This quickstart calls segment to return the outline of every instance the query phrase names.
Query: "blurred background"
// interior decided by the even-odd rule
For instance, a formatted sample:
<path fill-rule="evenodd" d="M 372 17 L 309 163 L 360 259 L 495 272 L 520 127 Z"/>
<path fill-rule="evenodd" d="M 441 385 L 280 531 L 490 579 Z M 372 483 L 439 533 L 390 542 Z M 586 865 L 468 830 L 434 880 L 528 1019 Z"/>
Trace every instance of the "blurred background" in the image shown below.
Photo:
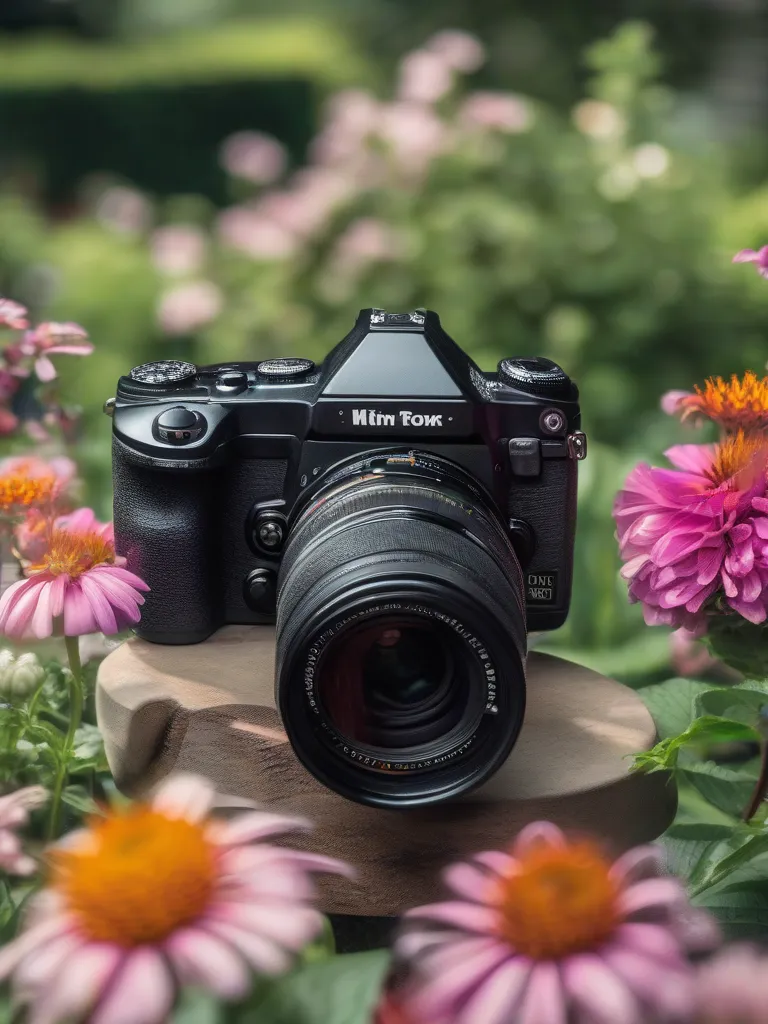
<path fill-rule="evenodd" d="M 663 630 L 647 631 L 618 578 L 611 508 L 615 492 L 636 460 L 655 459 L 684 432 L 658 409 L 661 393 L 720 374 L 765 368 L 768 285 L 749 267 L 731 267 L 735 250 L 768 242 L 768 80 L 768 9 L 760 0 L 286 0 L 4 0 L 0 6 L 0 292 L 28 305 L 35 316 L 83 323 L 97 346 L 89 359 L 60 360 L 62 393 L 85 408 L 76 445 L 95 508 L 109 514 L 109 422 L 99 413 L 119 374 L 147 359 L 179 356 L 199 363 L 286 353 L 320 358 L 348 330 L 359 307 L 435 308 L 451 334 L 487 369 L 504 355 L 542 353 L 560 362 L 580 384 L 591 455 L 583 465 L 573 613 L 566 627 L 543 643 L 631 682 L 668 676 L 671 648 Z M 675 652 L 676 669 L 683 670 L 686 651 Z"/>

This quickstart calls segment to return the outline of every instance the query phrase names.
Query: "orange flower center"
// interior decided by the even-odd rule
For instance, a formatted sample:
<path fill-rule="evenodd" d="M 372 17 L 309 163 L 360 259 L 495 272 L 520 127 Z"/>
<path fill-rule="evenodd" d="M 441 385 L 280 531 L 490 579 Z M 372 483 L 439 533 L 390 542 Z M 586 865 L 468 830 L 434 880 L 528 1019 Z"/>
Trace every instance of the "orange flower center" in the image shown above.
<path fill-rule="evenodd" d="M 209 903 L 216 879 L 214 847 L 206 837 L 205 827 L 182 819 L 174 819 L 139 804 L 124 812 L 90 824 L 82 843 L 73 848 L 55 851 L 52 856 L 53 885 L 64 897 L 68 907 L 78 920 L 83 933 L 94 941 L 110 942 L 126 947 L 159 942 L 179 928 L 199 917 Z"/>
<path fill-rule="evenodd" d="M 14 515 L 32 507 L 42 507 L 50 504 L 56 496 L 58 488 L 58 482 L 54 475 L 48 476 L 29 477 L 22 472 L 0 477 L 0 513 L 7 515 Z"/>
<path fill-rule="evenodd" d="M 514 871 L 500 883 L 497 902 L 503 917 L 502 934 L 514 949 L 533 959 L 554 959 L 581 951 L 596 949 L 610 937 L 620 920 L 617 904 L 619 889 L 610 876 L 610 864 L 595 845 L 587 842 L 574 842 L 559 848 L 543 844 L 536 846 L 517 863 Z"/>
<path fill-rule="evenodd" d="M 714 461 L 708 475 L 714 484 L 718 485 L 731 481 L 734 488 L 746 491 L 768 473 L 768 439 L 760 434 L 747 434 L 741 429 L 735 434 L 718 444 Z"/>
<path fill-rule="evenodd" d="M 684 414 L 701 413 L 718 423 L 728 431 L 734 431 L 740 429 L 764 429 L 768 427 L 768 376 L 761 379 L 751 371 L 747 371 L 741 379 L 734 374 L 727 383 L 722 377 L 708 378 L 703 389 L 696 385 L 696 395 L 682 401 Z"/>
<path fill-rule="evenodd" d="M 52 532 L 48 549 L 41 561 L 30 566 L 28 571 L 32 573 L 47 571 L 55 575 L 66 574 L 72 578 L 76 578 L 96 565 L 106 563 L 113 563 L 115 559 L 114 545 L 96 533 L 71 533 L 63 529 L 57 529 Z"/>

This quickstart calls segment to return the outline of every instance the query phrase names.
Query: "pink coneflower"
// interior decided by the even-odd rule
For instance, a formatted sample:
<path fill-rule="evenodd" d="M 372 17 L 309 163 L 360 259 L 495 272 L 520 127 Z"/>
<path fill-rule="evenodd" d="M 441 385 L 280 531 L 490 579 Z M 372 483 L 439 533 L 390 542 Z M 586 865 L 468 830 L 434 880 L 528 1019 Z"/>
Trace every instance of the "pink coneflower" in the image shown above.
<path fill-rule="evenodd" d="M 764 278 L 768 278 L 768 244 L 757 250 L 747 248 L 740 251 L 734 256 L 732 262 L 737 263 L 751 262 L 756 264 L 756 268 L 760 276 Z"/>
<path fill-rule="evenodd" d="M 60 618 L 64 636 L 78 636 L 93 632 L 114 634 L 138 621 L 144 599 L 141 592 L 150 589 L 143 581 L 120 565 L 112 541 L 99 530 L 84 533 L 55 528 L 49 537 L 43 557 L 37 562 L 26 567 L 27 578 L 12 584 L 0 597 L 0 633 L 19 639 L 34 637 L 40 639 L 51 636 Z"/>
<path fill-rule="evenodd" d="M 216 284 L 207 280 L 198 280 L 178 285 L 168 290 L 161 296 L 157 313 L 159 323 L 166 333 L 173 335 L 190 333 L 200 329 L 216 318 L 222 310 L 224 302 L 222 292 Z"/>
<path fill-rule="evenodd" d="M 465 100 L 459 112 L 459 119 L 466 127 L 473 128 L 493 129 L 511 134 L 521 133 L 529 128 L 533 120 L 530 105 L 524 100 L 512 94 L 492 91 L 477 91 L 469 95 Z"/>
<path fill-rule="evenodd" d="M 405 55 L 401 63 L 399 71 L 398 99 L 407 102 L 430 104 L 442 98 L 451 90 L 453 83 L 453 73 L 451 68 L 440 54 L 426 50 L 417 50 Z"/>
<path fill-rule="evenodd" d="M 679 880 L 660 876 L 660 853 L 650 846 L 633 850 L 612 864 L 592 842 L 567 839 L 555 825 L 538 822 L 523 829 L 509 853 L 489 852 L 449 869 L 444 877 L 459 899 L 415 909 L 406 915 L 406 926 L 394 949 L 410 973 L 403 990 L 409 1015 L 421 1024 L 507 1024 L 565 1024 L 566 1020 L 620 1024 L 684 1014 L 690 1010 L 692 970 L 685 954 L 700 942 L 715 942 L 716 930 L 708 917 L 692 910 Z"/>
<path fill-rule="evenodd" d="M 27 332 L 20 346 L 21 352 L 34 360 L 35 373 L 41 382 L 48 382 L 56 378 L 57 372 L 49 356 L 56 354 L 63 354 L 83 356 L 93 353 L 94 346 L 88 339 L 88 335 L 84 328 L 74 323 L 64 323 L 46 322 L 39 325 L 33 330 Z"/>
<path fill-rule="evenodd" d="M 251 975 L 277 975 L 289 969 L 297 953 L 322 930 L 322 916 L 310 905 L 314 894 L 311 872 L 348 872 L 339 862 L 263 842 L 273 836 L 307 826 L 303 822 L 260 811 L 249 811 L 222 822 L 209 817 L 216 796 L 208 781 L 194 776 L 178 776 L 163 783 L 152 802 L 113 812 L 71 835 L 52 852 L 50 885 L 32 901 L 27 929 L 0 953 L 0 979 L 11 975 L 18 1000 L 29 1006 L 30 1019 L 52 1023 L 86 1018 L 104 1024 L 133 1021 L 156 1024 L 167 1019 L 180 986 L 205 988 L 224 1000 L 241 999 L 250 989 Z"/>
<path fill-rule="evenodd" d="M 29 811 L 43 804 L 47 797 L 46 790 L 39 786 L 23 788 L 5 796 L 0 796 L 0 871 L 13 875 L 24 876 L 32 874 L 37 866 L 34 860 L 24 853 L 16 830 L 26 825 L 29 817 Z"/>
<path fill-rule="evenodd" d="M 735 945 L 726 949 L 700 967 L 696 981 L 697 1011 L 694 1015 L 695 1024 L 764 1024 L 768 1019 L 768 958 L 757 949 L 746 945 Z"/>
<path fill-rule="evenodd" d="M 206 236 L 200 228 L 194 225 L 177 224 L 158 228 L 153 234 L 150 241 L 152 259 L 155 266 L 161 273 L 170 276 L 184 276 L 197 272 L 203 264 L 206 250 Z"/>
<path fill-rule="evenodd" d="M 12 300 L 0 297 L 0 327 L 5 327 L 16 330 L 25 329 L 28 327 L 27 310 L 24 306 Z"/>
<path fill-rule="evenodd" d="M 44 558 L 48 543 L 48 535 L 50 531 L 50 520 L 38 509 L 31 509 L 24 520 L 18 526 L 15 532 L 18 554 L 26 561 L 31 563 L 38 562 Z M 97 519 L 93 510 L 89 508 L 81 508 L 57 517 L 52 523 L 53 530 L 63 530 L 75 534 L 95 534 L 114 546 L 114 530 L 112 522 L 102 523 Z M 117 558 L 115 564 L 122 564 L 126 560 Z"/>
<path fill-rule="evenodd" d="M 258 185 L 270 184 L 278 180 L 286 169 L 288 157 L 284 146 L 273 136 L 254 131 L 241 131 L 227 138 L 221 146 L 220 161 L 224 169 L 231 175 Z"/>
<path fill-rule="evenodd" d="M 446 29 L 437 33 L 426 42 L 426 49 L 439 55 L 451 69 L 463 73 L 470 73 L 479 69 L 485 61 L 485 48 L 479 39 L 469 33 L 459 30 Z"/>
<path fill-rule="evenodd" d="M 739 433 L 716 445 L 679 445 L 668 450 L 665 455 L 676 469 L 662 469 L 640 464 L 630 474 L 614 505 L 621 556 L 625 563 L 621 573 L 629 582 L 630 599 L 643 603 L 646 623 L 681 626 L 699 634 L 705 604 L 719 594 L 729 607 L 753 623 L 765 622 L 768 607 L 768 519 L 761 505 L 768 488 L 768 439 Z"/>

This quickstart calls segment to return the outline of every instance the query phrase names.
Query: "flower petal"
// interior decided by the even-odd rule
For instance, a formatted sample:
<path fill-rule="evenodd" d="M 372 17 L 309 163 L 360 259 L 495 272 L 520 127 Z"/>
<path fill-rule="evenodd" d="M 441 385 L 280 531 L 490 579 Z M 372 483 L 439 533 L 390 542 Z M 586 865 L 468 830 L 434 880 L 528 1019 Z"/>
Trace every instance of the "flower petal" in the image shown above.
<path fill-rule="evenodd" d="M 636 1000 L 625 983 L 597 955 L 585 954 L 568 958 L 563 965 L 563 981 L 569 996 L 584 1013 L 592 1024 L 641 1024 L 640 1011 Z"/>
<path fill-rule="evenodd" d="M 159 785 L 152 799 L 152 807 L 171 818 L 183 818 L 193 822 L 200 822 L 210 813 L 215 797 L 215 788 L 212 782 L 205 777 L 189 773 L 180 773 L 171 776 Z"/>
<path fill-rule="evenodd" d="M 478 988 L 470 998 L 455 1019 L 457 1024 L 505 1024 L 512 1019 L 531 972 L 531 962 L 523 957 L 519 957 L 501 964 Z"/>
<path fill-rule="evenodd" d="M 316 909 L 299 906 L 291 907 L 261 905 L 257 903 L 245 903 L 237 899 L 229 901 L 219 901 L 211 906 L 206 916 L 206 920 L 213 918 L 227 922 L 260 935 L 293 951 L 298 951 L 318 935 L 324 925 L 321 914 Z"/>
<path fill-rule="evenodd" d="M 760 255 L 753 249 L 747 248 L 736 253 L 732 260 L 733 263 L 756 262 Z"/>
<path fill-rule="evenodd" d="M 246 843 L 293 831 L 306 831 L 312 828 L 311 823 L 307 820 L 255 810 L 251 812 L 244 813 L 224 824 L 217 836 L 217 842 L 228 845 Z"/>
<path fill-rule="evenodd" d="M 29 1024 L 52 1024 L 72 1018 L 79 1019 L 93 1006 L 110 981 L 127 954 L 120 947 L 105 943 L 87 943 L 68 956 L 63 969 L 59 971 L 49 987 L 44 992 L 43 997 L 34 1004 L 29 1015 Z"/>
<path fill-rule="evenodd" d="M 184 928 L 174 933 L 167 941 L 164 948 L 183 984 L 199 985 L 225 1000 L 235 1000 L 243 998 L 251 988 L 250 973 L 242 959 L 229 944 L 199 928 Z"/>
<path fill-rule="evenodd" d="M 565 845 L 566 840 L 563 831 L 552 823 L 544 821 L 538 821 L 525 826 L 518 834 L 513 844 L 512 853 L 514 857 L 522 857 L 533 848 L 542 845 L 561 847 Z"/>
<path fill-rule="evenodd" d="M 510 950 L 502 943 L 495 940 L 459 940 L 451 945 L 437 950 L 421 963 L 426 980 L 421 981 L 414 993 L 413 1000 L 417 1020 L 431 1021 L 445 1016 L 453 1020 L 459 1008 L 484 982 L 497 967 L 510 958 Z"/>
<path fill-rule="evenodd" d="M 691 1017 L 694 1000 L 692 971 L 681 959 L 679 967 L 674 967 L 674 962 L 668 967 L 631 949 L 617 944 L 606 950 L 603 955 L 607 965 L 625 984 L 640 1003 L 650 1007 L 675 1020 L 687 1020 Z"/>
<path fill-rule="evenodd" d="M 623 886 L 648 878 L 660 876 L 664 869 L 664 860 L 662 851 L 656 847 L 648 845 L 631 849 L 616 860 L 611 869 L 610 876 L 618 883 Z"/>
<path fill-rule="evenodd" d="M 493 933 L 497 930 L 499 923 L 499 917 L 498 912 L 489 908 L 461 901 L 454 901 L 428 905 L 410 910 L 405 913 L 405 918 L 416 918 L 435 921 L 445 924 L 449 924 L 463 930 L 482 933 Z"/>
<path fill-rule="evenodd" d="M 156 949 L 149 947 L 138 947 L 127 954 L 105 997 L 98 1005 L 88 1024 L 162 1024 L 166 1019 L 174 1002 L 175 990 L 172 977 L 162 956 Z"/>
<path fill-rule="evenodd" d="M 685 891 L 681 883 L 676 879 L 665 877 L 644 880 L 631 885 L 620 895 L 618 903 L 620 911 L 625 917 L 652 912 L 658 910 L 667 911 L 685 905 L 686 900 Z"/>
<path fill-rule="evenodd" d="M 516 1024 L 567 1024 L 567 1007 L 560 973 L 556 964 L 549 962 L 538 962 L 533 968 L 515 1019 Z"/>
<path fill-rule="evenodd" d="M 292 959 L 285 951 L 272 942 L 260 936 L 255 935 L 226 921 L 207 919 L 204 924 L 205 930 L 225 941 L 240 953 L 258 973 L 269 975 L 280 975 L 290 968 Z"/>
<path fill-rule="evenodd" d="M 76 636 L 99 631 L 92 606 L 86 595 L 82 591 L 79 581 L 71 581 L 65 593 L 63 611 L 64 623 L 64 632 L 66 636 Z"/>
<path fill-rule="evenodd" d="M 443 873 L 443 879 L 446 885 L 458 895 L 472 902 L 484 902 L 493 886 L 497 877 L 495 874 L 490 875 L 468 863 L 457 863 L 447 868 Z"/>

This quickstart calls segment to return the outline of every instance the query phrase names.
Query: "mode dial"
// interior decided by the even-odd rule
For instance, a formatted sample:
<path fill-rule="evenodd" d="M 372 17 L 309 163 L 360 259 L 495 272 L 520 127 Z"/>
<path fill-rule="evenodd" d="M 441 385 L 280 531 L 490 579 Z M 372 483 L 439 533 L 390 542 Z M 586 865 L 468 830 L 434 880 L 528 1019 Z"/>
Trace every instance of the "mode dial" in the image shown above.
<path fill-rule="evenodd" d="M 543 357 L 520 357 L 502 360 L 498 365 L 498 375 L 505 384 L 525 392 L 555 399 L 567 400 L 573 397 L 571 380 L 555 362 Z"/>
<path fill-rule="evenodd" d="M 197 375 L 197 367 L 193 364 L 188 362 L 173 360 L 162 360 L 142 364 L 132 369 L 129 375 L 131 380 L 143 385 L 162 387 L 175 386 L 188 382 Z"/>

